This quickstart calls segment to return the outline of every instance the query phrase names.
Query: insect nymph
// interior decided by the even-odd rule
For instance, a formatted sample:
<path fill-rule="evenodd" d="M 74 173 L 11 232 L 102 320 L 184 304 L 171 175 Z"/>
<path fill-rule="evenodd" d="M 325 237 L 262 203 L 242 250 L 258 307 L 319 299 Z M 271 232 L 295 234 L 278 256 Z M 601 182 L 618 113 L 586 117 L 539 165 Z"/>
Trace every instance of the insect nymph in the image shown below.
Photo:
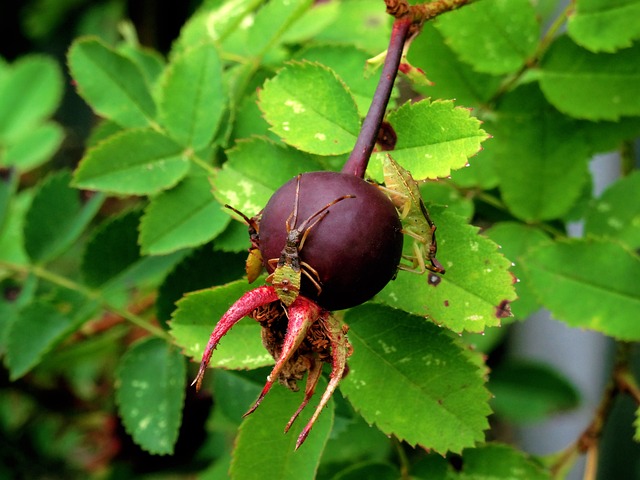
<path fill-rule="evenodd" d="M 343 200 L 356 197 L 352 195 L 345 195 L 334 200 L 317 211 L 296 227 L 298 213 L 300 182 L 300 175 L 297 178 L 294 208 L 285 223 L 287 235 L 285 245 L 279 258 L 268 259 L 268 265 L 276 269 L 267 277 L 266 282 L 273 285 L 280 300 L 287 306 L 291 305 L 299 295 L 302 277 L 303 273 L 313 284 L 320 295 L 322 288 L 318 272 L 309 264 L 301 260 L 299 254 L 312 228 L 329 213 L 328 208 Z"/>
<path fill-rule="evenodd" d="M 407 235 L 413 239 L 413 252 L 409 255 L 403 255 L 404 259 L 411 262 L 411 266 L 400 264 L 399 269 L 419 273 L 423 273 L 427 270 L 437 273 L 444 274 L 445 270 L 436 258 L 437 246 L 435 233 L 436 227 L 429 215 L 420 193 L 417 182 L 413 178 L 408 170 L 404 169 L 387 154 L 384 161 L 383 168 L 385 183 L 384 189 L 397 209 L 403 224 L 403 233 Z"/>

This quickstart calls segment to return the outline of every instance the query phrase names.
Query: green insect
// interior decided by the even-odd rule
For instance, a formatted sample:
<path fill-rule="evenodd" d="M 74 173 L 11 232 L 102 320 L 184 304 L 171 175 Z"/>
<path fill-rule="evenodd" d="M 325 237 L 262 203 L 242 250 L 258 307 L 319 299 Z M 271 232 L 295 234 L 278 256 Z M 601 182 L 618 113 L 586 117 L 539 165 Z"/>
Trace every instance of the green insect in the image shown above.
<path fill-rule="evenodd" d="M 290 306 L 300 294 L 301 278 L 303 273 L 313 284 L 320 295 L 322 288 L 318 272 L 309 264 L 301 260 L 299 254 L 311 229 L 329 213 L 328 208 L 347 198 L 355 198 L 355 195 L 344 195 L 329 203 L 313 214 L 296 227 L 299 199 L 300 175 L 297 179 L 294 209 L 287 219 L 285 223 L 287 233 L 286 242 L 279 258 L 269 259 L 268 264 L 276 269 L 267 277 L 266 282 L 273 285 L 279 298 L 285 306 Z"/>
<path fill-rule="evenodd" d="M 253 217 L 249 218 L 243 213 L 229 205 L 225 204 L 224 206 L 242 217 L 245 222 L 247 223 L 251 246 L 248 251 L 248 256 L 245 265 L 245 269 L 249 283 L 253 283 L 262 272 L 263 268 L 262 256 L 260 252 L 259 237 L 259 225 L 261 217 L 261 212 Z"/>
<path fill-rule="evenodd" d="M 420 194 L 417 182 L 413 178 L 408 170 L 404 169 L 387 154 L 383 164 L 383 168 L 385 183 L 384 189 L 399 213 L 403 224 L 403 233 L 413 238 L 413 253 L 409 255 L 403 255 L 404 259 L 411 262 L 411 266 L 400 264 L 399 268 L 406 271 L 410 271 L 421 274 L 427 270 L 444 275 L 445 270 L 436 258 L 437 246 L 435 233 L 436 227 L 430 217 Z"/>

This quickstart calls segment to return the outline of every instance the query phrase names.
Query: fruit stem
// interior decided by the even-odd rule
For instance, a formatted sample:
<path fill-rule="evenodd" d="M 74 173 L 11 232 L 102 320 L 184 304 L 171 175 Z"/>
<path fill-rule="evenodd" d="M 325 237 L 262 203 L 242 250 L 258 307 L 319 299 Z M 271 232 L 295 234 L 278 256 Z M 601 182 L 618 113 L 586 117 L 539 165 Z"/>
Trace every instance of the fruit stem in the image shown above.
<path fill-rule="evenodd" d="M 387 107 L 402 55 L 405 42 L 407 38 L 412 22 L 409 17 L 403 17 L 394 21 L 388 49 L 380 78 L 372 101 L 353 149 L 342 170 L 343 173 L 350 173 L 363 179 Z"/>

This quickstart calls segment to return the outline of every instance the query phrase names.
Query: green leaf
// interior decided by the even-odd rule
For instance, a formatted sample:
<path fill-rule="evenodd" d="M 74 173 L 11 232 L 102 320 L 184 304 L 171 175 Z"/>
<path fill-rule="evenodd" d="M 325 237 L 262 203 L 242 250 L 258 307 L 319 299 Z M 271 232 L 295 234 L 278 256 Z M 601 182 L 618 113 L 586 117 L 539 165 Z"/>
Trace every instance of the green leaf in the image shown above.
<path fill-rule="evenodd" d="M 409 443 L 444 454 L 449 451 L 457 453 L 483 439 L 483 431 L 488 427 L 487 416 L 490 412 L 488 404 L 489 395 L 483 384 L 483 374 L 474 363 L 470 361 L 462 346 L 446 331 L 424 320 L 401 311 L 374 305 L 364 305 L 346 312 L 345 321 L 350 325 L 349 338 L 354 350 L 349 360 L 350 372 L 342 381 L 341 390 L 369 424 L 375 423 L 386 435 L 393 435 Z"/>
<path fill-rule="evenodd" d="M 42 358 L 81 324 L 96 313 L 97 306 L 95 302 L 89 301 L 83 296 L 67 289 L 53 292 L 48 300 L 37 299 L 29 303 L 19 311 L 17 317 L 10 325 L 7 332 L 5 362 L 10 374 L 11 380 L 16 380 L 24 375 L 41 362 Z"/>
<path fill-rule="evenodd" d="M 358 480 L 365 479 L 388 480 L 396 480 L 403 477 L 402 475 L 396 466 L 386 463 L 369 461 L 354 464 L 337 473 L 333 478 L 335 480 Z"/>
<path fill-rule="evenodd" d="M 146 129 L 134 129 L 121 131 L 87 151 L 75 173 L 74 184 L 80 188 L 91 189 L 125 195 L 150 195 L 174 186 L 187 174 L 190 164 L 183 148 L 172 140 L 157 131 Z"/>
<path fill-rule="evenodd" d="M 278 72 L 276 76 L 266 82 L 259 94 L 259 105 L 271 127 L 286 143 L 304 151 L 321 155 L 336 155 L 349 152 L 355 142 L 360 126 L 360 119 L 355 101 L 345 86 L 332 70 L 321 65 L 304 62 L 300 63 L 290 63 Z"/>
<path fill-rule="evenodd" d="M 315 40 L 322 42 L 336 44 L 351 44 L 370 53 L 371 55 L 375 55 L 386 49 L 391 31 L 391 18 L 380 5 L 369 0 L 351 0 L 346 2 L 339 2 L 339 15 L 323 31 L 316 35 Z"/>
<path fill-rule="evenodd" d="M 563 116 L 546 103 L 535 84 L 528 84 L 507 95 L 499 108 L 498 119 L 488 126 L 495 138 L 492 152 L 495 170 L 500 180 L 500 188 L 504 201 L 515 216 L 526 221 L 537 221 L 558 218 L 568 213 L 579 198 L 589 177 L 588 162 L 591 152 L 578 122 Z"/>
<path fill-rule="evenodd" d="M 244 280 L 239 280 L 226 285 L 190 293 L 177 303 L 178 309 L 174 312 L 169 331 L 175 340 L 177 345 L 184 349 L 184 354 L 200 362 L 205 347 L 216 324 L 227 309 L 247 291 L 253 288 Z M 231 369 L 252 369 L 273 364 L 273 359 L 262 346 L 260 326 L 255 320 L 246 317 L 233 327 L 225 336 L 211 358 L 210 366 Z"/>
<path fill-rule="evenodd" d="M 7 218 L 12 201 L 13 196 L 15 195 L 18 187 L 19 174 L 13 169 L 0 173 L 0 233 L 5 227 L 5 219 Z"/>
<path fill-rule="evenodd" d="M 249 17 L 250 13 L 262 4 L 262 0 L 231 0 L 221 3 L 203 2 L 196 13 L 190 17 L 182 27 L 179 37 L 173 46 L 173 54 L 208 41 L 220 42 L 236 29 L 244 18 Z"/>
<path fill-rule="evenodd" d="M 414 89 L 426 96 L 436 99 L 455 99 L 459 105 L 476 106 L 487 103 L 500 87 L 503 78 L 474 71 L 471 66 L 460 61 L 446 43 L 440 32 L 430 23 L 426 23 L 419 36 L 412 41 L 408 54 L 408 60 L 414 65 L 422 69 L 434 84 L 428 87 L 413 86 Z"/>
<path fill-rule="evenodd" d="M 452 183 L 440 181 L 428 181 L 421 184 L 419 188 L 422 197 L 426 204 L 432 204 L 446 206 L 449 212 L 464 218 L 469 222 L 473 216 L 474 210 L 473 201 L 469 198 L 465 197 L 463 193 L 458 189 L 454 187 Z"/>
<path fill-rule="evenodd" d="M 313 412 L 312 403 L 302 412 L 288 433 L 284 433 L 283 429 L 302 401 L 304 391 L 293 392 L 277 384 L 272 389 L 256 411 L 246 418 L 242 424 L 235 445 L 229 478 L 240 480 L 265 479 L 294 480 L 315 478 L 324 448 L 332 428 L 334 417 L 333 399 L 330 401 L 319 417 L 304 444 L 296 452 L 295 445 L 298 436 Z M 317 394 L 326 388 L 326 382 L 321 377 L 317 390 Z M 268 454 L 256 455 L 256 448 L 268 449 Z"/>
<path fill-rule="evenodd" d="M 540 421 L 553 414 L 568 410 L 578 406 L 580 398 L 577 390 L 565 377 L 551 367 L 536 363 L 516 360 L 500 364 L 492 369 L 488 387 L 494 397 L 491 403 L 492 409 L 500 418 L 510 422 L 521 423 Z"/>
<path fill-rule="evenodd" d="M 456 107 L 452 101 L 430 101 L 425 99 L 415 103 L 406 103 L 397 110 L 389 114 L 387 119 L 392 126 L 397 136 L 397 142 L 391 154 L 394 160 L 410 171 L 416 180 L 441 178 L 449 176 L 452 170 L 459 169 L 468 164 L 468 159 L 479 151 L 481 142 L 488 138 L 487 133 L 480 128 L 480 121 L 471 116 L 468 109 Z M 370 168 L 371 177 L 380 178 L 381 167 L 385 152 L 374 154 L 375 161 Z"/>
<path fill-rule="evenodd" d="M 552 241 L 544 232 L 535 227 L 516 222 L 501 222 L 495 224 L 483 233 L 501 246 L 501 251 L 504 255 L 515 263 L 511 271 L 519 281 L 516 285 L 516 290 L 518 297 L 510 306 L 515 318 L 524 319 L 537 310 L 540 305 L 532 290 L 525 270 L 521 265 L 520 259 L 529 252 L 539 246 L 548 244 Z"/>
<path fill-rule="evenodd" d="M 238 141 L 235 147 L 227 152 L 228 160 L 217 173 L 212 182 L 216 199 L 223 204 L 228 204 L 241 211 L 250 218 L 261 210 L 276 190 L 296 175 L 303 172 L 320 170 L 321 166 L 308 155 L 289 147 L 277 144 L 264 138 L 253 138 L 249 140 Z"/>
<path fill-rule="evenodd" d="M 585 233 L 589 235 L 614 239 L 619 241 L 631 249 L 640 249 L 640 172 L 636 171 L 617 181 L 604 191 L 587 212 L 585 218 Z"/>
<path fill-rule="evenodd" d="M 119 412 L 126 430 L 141 448 L 153 454 L 165 455 L 173 453 L 181 421 L 185 392 L 186 366 L 183 358 L 177 350 L 166 342 L 158 338 L 148 338 L 133 344 L 120 360 L 116 374 L 116 400 Z"/>
<path fill-rule="evenodd" d="M 618 244 L 599 240 L 581 240 L 560 242 L 538 248 L 522 260 L 534 291 L 543 305 L 551 311 L 554 317 L 574 327 L 592 329 L 621 340 L 636 341 L 640 339 L 640 330 L 637 324 L 637 314 L 640 310 L 640 294 L 637 287 L 640 283 L 640 258 Z"/>
<path fill-rule="evenodd" d="M 217 50 L 214 45 L 207 43 L 186 50 L 173 59 L 165 71 L 161 84 L 159 106 L 159 120 L 172 138 L 184 146 L 188 146 L 196 150 L 206 147 L 212 140 L 222 118 L 227 103 L 222 80 L 222 65 Z"/>
<path fill-rule="evenodd" d="M 0 230 L 0 259 L 18 265 L 27 265 L 31 263 L 29 258 L 24 248 L 24 226 L 26 214 L 30 206 L 33 194 L 32 190 L 26 190 L 13 195 L 6 211 L 4 221 Z"/>
<path fill-rule="evenodd" d="M 53 114 L 61 101 L 63 90 L 63 78 L 59 65 L 52 59 L 42 55 L 28 55 L 18 60 L 7 68 L 0 84 L 0 143 L 11 143 L 26 135 L 41 122 Z"/>
<path fill-rule="evenodd" d="M 632 42 L 640 37 L 640 24 L 637 20 L 640 16 L 640 1 L 636 0 L 577 0 L 568 20 L 567 29 L 570 36 L 576 43 L 594 52 L 604 51 L 611 52 L 632 46 Z"/>
<path fill-rule="evenodd" d="M 551 475 L 526 454 L 510 446 L 493 443 L 489 443 L 477 448 L 467 449 L 463 452 L 462 459 L 464 469 L 456 475 L 448 476 L 447 479 L 470 479 L 511 480 L 515 478 L 531 480 L 551 480 Z"/>
<path fill-rule="evenodd" d="M 85 281 L 88 285 L 96 287 L 104 284 L 118 275 L 140 259 L 139 248 L 137 244 L 137 228 L 141 214 L 136 209 L 111 218 L 101 224 L 88 241 L 82 260 L 81 270 Z"/>
<path fill-rule="evenodd" d="M 71 74 L 77 85 L 78 93 L 97 113 L 125 127 L 142 127 L 153 125 L 156 112 L 155 103 L 151 96 L 145 77 L 137 65 L 128 58 L 107 46 L 96 38 L 85 38 L 74 41 L 68 53 L 68 61 Z"/>
<path fill-rule="evenodd" d="M 220 205 L 215 201 L 211 192 L 211 186 L 207 178 L 203 176 L 190 176 L 185 179 L 173 189 L 163 192 L 151 200 L 140 223 L 140 241 L 142 253 L 154 255 L 166 254 L 183 248 L 197 246 L 205 243 L 224 230 L 230 219 L 229 215 L 225 213 Z"/>
<path fill-rule="evenodd" d="M 427 316 L 436 324 L 445 326 L 454 331 L 482 332 L 487 327 L 500 325 L 500 321 L 508 312 L 506 305 L 516 298 L 513 275 L 509 270 L 512 262 L 498 252 L 498 246 L 490 239 L 478 233 L 479 228 L 467 224 L 461 217 L 438 208 L 431 208 L 430 215 L 437 227 L 438 258 L 447 271 L 441 276 L 428 272 L 422 275 L 403 271 L 376 296 L 376 300 L 417 315 Z"/>
<path fill-rule="evenodd" d="M 149 85 L 153 87 L 155 86 L 166 65 L 163 56 L 158 52 L 149 48 L 137 44 L 127 43 L 118 47 L 118 52 L 127 57 L 137 65 Z"/>
<path fill-rule="evenodd" d="M 43 262 L 50 261 L 70 247 L 73 242 L 77 240 L 96 214 L 104 201 L 104 195 L 98 194 L 93 196 L 83 204 L 80 197 L 80 192 L 70 187 L 71 173 L 63 169 L 46 178 L 35 193 L 33 200 L 25 218 L 24 235 L 24 242 L 27 253 L 36 262 Z"/>
<path fill-rule="evenodd" d="M 640 92 L 635 87 L 640 81 L 640 43 L 614 54 L 601 53 L 597 54 L 580 48 L 564 35 L 557 39 L 551 46 L 543 58 L 540 67 L 540 86 L 547 99 L 560 111 L 574 117 L 592 120 L 617 120 L 623 116 L 640 116 Z"/>
<path fill-rule="evenodd" d="M 360 116 L 364 117 L 369 109 L 378 81 L 374 75 L 366 76 L 364 68 L 369 57 L 366 52 L 353 46 L 341 45 L 316 45 L 306 49 L 296 55 L 295 59 L 319 63 L 332 69 L 344 81 L 356 102 Z"/>
<path fill-rule="evenodd" d="M 64 132 L 61 126 L 52 122 L 47 122 L 32 128 L 29 132 L 17 139 L 12 144 L 7 147 L 2 160 L 2 165 L 10 166 L 14 166 L 22 172 L 27 172 L 43 164 L 51 158 L 61 145 L 64 138 Z"/>
<path fill-rule="evenodd" d="M 636 408 L 635 417 L 633 424 L 635 430 L 633 438 L 634 440 L 635 441 L 640 443 L 640 407 Z"/>
<path fill-rule="evenodd" d="M 483 0 L 439 17 L 435 24 L 452 50 L 465 62 L 471 65 L 476 71 L 492 74 L 502 74 L 514 72 L 524 65 L 535 50 L 539 37 L 539 29 L 534 8 L 530 0 Z"/>
<path fill-rule="evenodd" d="M 56 342 L 68 332 L 72 324 L 72 319 L 58 310 L 54 305 L 43 301 L 36 301 L 22 309 L 15 320 L 9 327 L 7 334 L 7 348 L 5 362 L 10 374 L 11 380 L 15 380 L 23 376 L 41 361 L 43 355 L 51 349 Z"/>
<path fill-rule="evenodd" d="M 156 308 L 158 319 L 166 323 L 175 309 L 175 302 L 181 298 L 185 293 L 230 282 L 239 278 L 245 274 L 244 266 L 246 255 L 246 248 L 249 244 L 247 232 L 245 227 L 244 235 L 246 243 L 244 251 L 238 254 L 216 251 L 212 249 L 210 244 L 202 246 L 183 259 L 167 276 L 158 290 L 158 296 L 156 300 Z"/>

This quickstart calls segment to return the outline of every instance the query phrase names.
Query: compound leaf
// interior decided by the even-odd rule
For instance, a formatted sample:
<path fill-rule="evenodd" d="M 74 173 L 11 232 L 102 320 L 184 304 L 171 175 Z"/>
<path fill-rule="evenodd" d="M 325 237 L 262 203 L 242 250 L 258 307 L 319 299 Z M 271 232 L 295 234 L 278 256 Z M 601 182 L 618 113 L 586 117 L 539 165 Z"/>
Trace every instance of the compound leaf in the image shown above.
<path fill-rule="evenodd" d="M 272 130 L 290 145 L 307 152 L 322 155 L 336 155 L 349 152 L 355 142 L 360 126 L 360 119 L 355 101 L 345 86 L 332 70 L 322 65 L 306 62 L 288 63 L 275 77 L 266 82 L 259 94 L 259 105 Z"/>
<path fill-rule="evenodd" d="M 285 426 L 303 399 L 303 388 L 298 392 L 293 392 L 280 385 L 275 385 L 255 412 L 246 418 L 241 425 L 237 439 L 230 471 L 230 478 L 240 480 L 261 480 L 265 478 L 292 480 L 307 478 L 315 478 L 322 454 L 333 425 L 334 415 L 334 402 L 330 401 L 319 417 L 304 444 L 296 452 L 295 444 L 299 434 L 313 412 L 312 401 L 300 415 L 288 433 L 282 432 Z M 255 448 L 269 448 L 269 455 L 255 455 Z M 321 378 L 316 391 L 321 393 L 326 387 L 326 381 Z"/>
<path fill-rule="evenodd" d="M 535 84 L 528 84 L 509 94 L 500 106 L 498 119 L 488 127 L 496 138 L 491 150 L 495 171 L 499 178 L 504 201 L 515 216 L 526 221 L 546 220 L 558 218 L 567 213 L 579 198 L 589 177 L 588 160 L 591 152 L 578 122 L 561 115 L 546 102 Z"/>
<path fill-rule="evenodd" d="M 116 399 L 120 415 L 126 430 L 141 448 L 153 454 L 165 455 L 173 453 L 181 421 L 185 390 L 186 368 L 185 361 L 179 351 L 162 339 L 156 338 L 148 338 L 133 344 L 120 360 L 116 374 Z"/>
<path fill-rule="evenodd" d="M 592 120 L 617 120 L 623 116 L 640 116 L 640 94 L 636 86 L 640 81 L 640 42 L 631 47 L 612 54 L 602 53 L 593 53 L 579 47 L 564 35 L 557 39 L 551 46 L 543 58 L 541 64 L 540 86 L 549 102 L 562 112 L 574 117 Z"/>
<path fill-rule="evenodd" d="M 54 113 L 57 108 L 62 97 L 63 89 L 63 76 L 57 63 L 51 58 L 41 55 L 28 55 L 18 60 L 7 68 L 0 84 L 0 143 L 6 143 L 10 144 L 26 135 L 42 121 Z"/>
<path fill-rule="evenodd" d="M 489 394 L 484 385 L 483 373 L 454 338 L 448 332 L 425 320 L 402 311 L 370 304 L 346 311 L 345 321 L 350 327 L 349 338 L 355 352 L 349 359 L 350 373 L 342 380 L 341 391 L 369 424 L 375 423 L 386 435 L 394 435 L 412 445 L 417 445 L 444 454 L 449 451 L 457 453 L 483 439 L 483 432 L 488 426 L 487 417 L 490 412 L 488 404 Z"/>
<path fill-rule="evenodd" d="M 228 308 L 242 295 L 252 287 L 244 280 L 239 280 L 225 285 L 190 293 L 183 297 L 177 304 L 178 308 L 173 314 L 170 324 L 170 332 L 175 340 L 177 345 L 184 349 L 184 354 L 200 362 L 205 347 L 216 324 Z M 260 326 L 255 320 L 246 317 L 233 327 L 223 338 L 211 359 L 210 366 L 231 369 L 252 369 L 267 365 L 273 364 L 273 359 L 262 346 Z"/>
<path fill-rule="evenodd" d="M 159 120 L 172 138 L 184 146 L 189 146 L 196 150 L 204 148 L 211 142 L 225 111 L 226 101 L 222 79 L 222 65 L 217 50 L 213 44 L 206 43 L 186 50 L 174 58 L 165 71 L 161 84 L 159 106 Z"/>
<path fill-rule="evenodd" d="M 135 63 L 125 56 L 117 52 L 95 38 L 83 38 L 74 42 L 68 53 L 68 62 L 71 73 L 76 83 L 79 94 L 97 113 L 125 127 L 143 127 L 153 125 L 156 112 L 156 107 L 144 75 Z"/>
<path fill-rule="evenodd" d="M 640 249 L 640 172 L 636 171 L 631 174 L 617 181 L 604 191 L 588 210 L 585 217 L 585 233 L 591 236 L 612 238 L 621 242 L 631 249 Z"/>
<path fill-rule="evenodd" d="M 104 198 L 101 194 L 95 195 L 83 204 L 80 197 L 80 192 L 70 187 L 71 175 L 69 171 L 63 170 L 48 177 L 38 188 L 25 218 L 24 237 L 25 248 L 31 259 L 37 262 L 43 262 L 53 259 L 71 245 L 82 233 L 102 205 Z"/>
<path fill-rule="evenodd" d="M 487 327 L 500 325 L 500 319 L 509 316 L 508 304 L 516 298 L 514 283 L 515 278 L 510 271 L 511 261 L 498 251 L 498 246 L 490 239 L 478 233 L 478 228 L 466 223 L 463 218 L 438 208 L 431 208 L 430 215 L 437 227 L 438 258 L 447 271 L 441 276 L 428 272 L 422 275 L 409 272 L 400 271 L 396 279 L 388 284 L 376 299 L 389 305 L 417 315 L 428 316 L 435 324 L 443 325 L 454 331 L 482 332 Z"/>
<path fill-rule="evenodd" d="M 213 197 L 208 179 L 204 176 L 189 176 L 172 189 L 161 193 L 152 199 L 143 216 L 140 225 L 140 241 L 142 253 L 154 255 L 166 254 L 183 248 L 197 246 L 205 243 L 224 230 L 230 219 Z"/>
<path fill-rule="evenodd" d="M 539 28 L 534 7 L 529 0 L 482 0 L 438 18 L 435 24 L 445 38 L 448 45 L 463 61 L 473 66 L 476 71 L 492 74 L 503 74 L 517 71 L 535 51 L 539 37 Z"/>
<path fill-rule="evenodd" d="M 289 147 L 277 144 L 264 138 L 253 138 L 251 139 L 238 141 L 235 147 L 227 152 L 228 160 L 217 173 L 212 181 L 216 199 L 223 204 L 228 204 L 241 211 L 246 215 L 250 217 L 261 211 L 273 193 L 281 186 L 300 172 L 321 170 L 321 166 L 308 155 Z"/>
<path fill-rule="evenodd" d="M 475 155 L 481 148 L 480 144 L 489 137 L 485 131 L 480 128 L 480 121 L 471 116 L 468 109 L 455 107 L 453 101 L 444 101 L 438 100 L 431 102 L 425 99 L 416 103 L 406 103 L 387 117 L 397 136 L 397 141 L 391 154 L 394 160 L 410 171 L 415 180 L 442 178 L 449 176 L 452 170 L 459 169 L 467 165 L 469 157 Z M 373 178 L 380 178 L 381 166 L 385 153 L 375 154 L 376 161 L 371 167 L 369 172 Z"/>
<path fill-rule="evenodd" d="M 501 222 L 495 224 L 483 233 L 501 246 L 501 251 L 504 255 L 515 263 L 511 271 L 519 281 L 515 286 L 518 297 L 510 306 L 515 318 L 524 319 L 539 308 L 539 303 L 532 290 L 524 269 L 520 262 L 521 258 L 534 248 L 551 242 L 550 238 L 540 229 L 517 222 Z"/>
<path fill-rule="evenodd" d="M 640 1 L 636 0 L 577 0 L 568 20 L 567 29 L 570 36 L 576 43 L 594 52 L 604 51 L 613 52 L 619 49 L 630 47 L 633 41 L 640 38 L 640 24 L 637 20 L 640 16 Z"/>
<path fill-rule="evenodd" d="M 149 195 L 174 186 L 187 174 L 190 165 L 183 147 L 159 132 L 149 129 L 132 129 L 119 132 L 89 149 L 75 172 L 74 184 L 78 187 L 126 195 Z"/>
<path fill-rule="evenodd" d="M 592 329 L 621 340 L 636 341 L 640 340 L 640 330 L 638 326 L 638 313 L 640 309 L 640 293 L 637 287 L 640 283 L 640 258 L 616 243 L 593 239 L 559 242 L 542 246 L 532 252 L 522 260 L 532 287 L 542 304 L 551 311 L 554 317 L 574 327 Z"/>

